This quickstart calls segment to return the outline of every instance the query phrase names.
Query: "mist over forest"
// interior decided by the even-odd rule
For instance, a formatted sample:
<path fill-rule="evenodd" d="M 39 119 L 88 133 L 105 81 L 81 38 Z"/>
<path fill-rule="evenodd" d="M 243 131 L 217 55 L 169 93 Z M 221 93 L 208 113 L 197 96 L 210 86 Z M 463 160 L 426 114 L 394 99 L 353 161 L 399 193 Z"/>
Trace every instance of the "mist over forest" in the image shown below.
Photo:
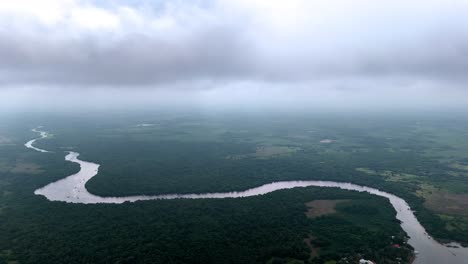
<path fill-rule="evenodd" d="M 159 264 L 332 264 L 371 263 L 388 264 L 467 263 L 468 249 L 468 0 L 416 0 L 412 1 L 332 0 L 16 0 L 0 2 L 0 264 L 154 263 Z"/>

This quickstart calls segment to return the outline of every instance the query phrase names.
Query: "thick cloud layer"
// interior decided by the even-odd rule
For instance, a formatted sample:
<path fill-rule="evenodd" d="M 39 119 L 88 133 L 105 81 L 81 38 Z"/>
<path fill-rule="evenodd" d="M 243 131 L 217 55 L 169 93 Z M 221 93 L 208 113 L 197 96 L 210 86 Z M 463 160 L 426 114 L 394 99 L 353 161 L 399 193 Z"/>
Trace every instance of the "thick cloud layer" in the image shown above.
<path fill-rule="evenodd" d="M 395 1 L 385 3 L 373 1 L 247 1 L 160 1 L 157 5 L 139 1 L 129 6 L 126 1 L 93 2 L 67 0 L 28 1 L 18 0 L 0 3 L 0 85 L 5 86 L 32 84 L 36 85 L 85 86 L 157 86 L 175 82 L 198 80 L 221 81 L 306 82 L 328 80 L 370 79 L 376 78 L 446 82 L 454 86 L 465 86 L 468 66 L 468 3 L 464 1 Z"/>
<path fill-rule="evenodd" d="M 195 104 L 225 106 L 230 104 L 236 106 L 330 107 L 335 108 L 350 106 L 379 108 L 390 107 L 468 107 L 468 2 L 463 0 L 417 0 L 413 1 L 333 0 L 208 0 L 204 1 L 164 0 L 155 1 L 143 0 L 128 1 L 120 0 L 93 1 L 89 0 L 48 0 L 38 1 L 16 0 L 12 1 L 0 1 L 0 108 L 31 106 L 39 102 L 44 106 L 69 107 L 153 105 L 157 104 L 178 105 Z"/>

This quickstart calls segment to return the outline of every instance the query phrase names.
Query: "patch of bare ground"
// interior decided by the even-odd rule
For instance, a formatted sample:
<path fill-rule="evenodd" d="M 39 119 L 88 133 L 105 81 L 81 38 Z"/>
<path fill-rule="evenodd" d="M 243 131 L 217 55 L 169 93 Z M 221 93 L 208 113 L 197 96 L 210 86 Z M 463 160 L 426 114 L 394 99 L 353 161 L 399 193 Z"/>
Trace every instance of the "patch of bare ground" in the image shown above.
<path fill-rule="evenodd" d="M 350 201 L 349 199 L 338 199 L 334 200 L 315 200 L 305 203 L 307 207 L 307 211 L 305 213 L 307 217 L 311 218 L 315 218 L 324 215 L 331 214 L 336 212 L 335 208 L 337 204 Z M 310 235 L 304 239 L 304 243 L 306 244 L 310 251 L 310 258 L 312 259 L 318 256 L 320 248 L 313 245 L 313 241 L 317 238 Z"/>
<path fill-rule="evenodd" d="M 37 174 L 43 172 L 43 171 L 40 166 L 34 163 L 27 162 L 19 160 L 15 163 L 12 162 L 10 163 L 4 161 L 0 161 L 0 172 L 23 173 L 28 174 Z"/>
<path fill-rule="evenodd" d="M 18 173 L 35 174 L 40 173 L 43 171 L 40 166 L 34 163 L 19 161 L 21 162 L 17 162 L 15 166 L 9 171 L 13 173 Z"/>
<path fill-rule="evenodd" d="M 338 203 L 346 202 L 351 200 L 344 199 L 340 199 L 342 200 L 336 199 L 338 200 L 316 200 L 305 203 L 308 209 L 306 213 L 304 213 L 308 216 L 306 217 L 313 218 L 323 215 L 331 214 L 336 212 L 335 208 Z"/>
<path fill-rule="evenodd" d="M 263 159 L 280 156 L 288 155 L 293 153 L 299 150 L 300 149 L 296 147 L 282 146 L 260 146 L 256 148 L 255 153 L 236 155 L 232 155 L 225 157 L 228 159 L 238 160 L 241 159 L 251 157 L 262 159 Z"/>
<path fill-rule="evenodd" d="M 258 147 L 256 150 L 255 156 L 258 157 L 267 157 L 274 156 L 283 155 L 295 152 L 299 149 L 297 148 L 285 146 L 264 146 L 262 147 Z"/>
<path fill-rule="evenodd" d="M 426 198 L 425 205 L 428 208 L 438 212 L 447 214 L 456 215 L 468 216 L 468 194 L 439 193 L 434 193 Z"/>
<path fill-rule="evenodd" d="M 319 247 L 315 247 L 312 243 L 312 241 L 316 239 L 316 237 L 309 235 L 309 237 L 304 239 L 304 243 L 306 244 L 310 251 L 310 257 L 311 259 L 317 257 L 320 249 Z"/>
<path fill-rule="evenodd" d="M 440 213 L 452 215 L 468 216 L 468 194 L 464 193 L 460 194 L 451 193 L 440 189 L 435 188 L 429 185 L 422 185 L 421 190 L 417 192 L 419 196 L 424 198 L 425 200 L 424 204 L 427 208 Z"/>

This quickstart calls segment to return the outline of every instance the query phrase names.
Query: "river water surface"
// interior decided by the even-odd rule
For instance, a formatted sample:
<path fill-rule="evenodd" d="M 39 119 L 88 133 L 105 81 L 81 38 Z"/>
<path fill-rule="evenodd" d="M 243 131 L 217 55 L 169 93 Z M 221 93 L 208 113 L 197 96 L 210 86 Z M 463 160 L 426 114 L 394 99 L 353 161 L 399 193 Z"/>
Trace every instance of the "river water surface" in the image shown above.
<path fill-rule="evenodd" d="M 131 202 L 147 200 L 180 199 L 209 199 L 238 198 L 262 195 L 279 190 L 313 186 L 318 187 L 336 188 L 361 192 L 366 192 L 375 195 L 387 198 L 393 206 L 397 213 L 396 218 L 401 221 L 401 226 L 410 238 L 408 243 L 413 246 L 418 253 L 414 263 L 422 264 L 431 263 L 441 263 L 468 264 L 468 248 L 463 248 L 453 242 L 451 245 L 456 247 L 454 248 L 443 245 L 434 240 L 428 235 L 423 227 L 418 221 L 408 204 L 402 199 L 394 195 L 377 189 L 350 183 L 327 181 L 283 181 L 270 183 L 243 191 L 237 192 L 187 194 L 143 195 L 119 197 L 102 197 L 89 193 L 85 187 L 86 182 L 98 174 L 99 164 L 85 161 L 78 159 L 79 153 L 75 152 L 69 152 L 64 158 L 68 161 L 80 164 L 80 171 L 74 174 L 38 189 L 34 193 L 37 195 L 42 195 L 51 201 L 59 201 L 71 203 L 93 204 L 100 203 L 109 203 L 118 204 L 126 202 Z M 48 151 L 36 148 L 32 145 L 37 139 L 27 142 L 26 147 L 42 152 L 48 152 Z M 42 135 L 39 139 L 49 136 L 46 132 L 37 130 L 32 130 Z"/>
<path fill-rule="evenodd" d="M 40 134 L 40 137 L 38 138 L 33 139 L 24 144 L 28 148 L 33 149 L 37 151 L 45 153 L 49 152 L 49 151 L 35 147 L 32 144 L 37 140 L 45 138 L 49 136 L 48 132 L 37 130 L 42 127 L 40 127 L 32 129 L 32 131 Z"/>

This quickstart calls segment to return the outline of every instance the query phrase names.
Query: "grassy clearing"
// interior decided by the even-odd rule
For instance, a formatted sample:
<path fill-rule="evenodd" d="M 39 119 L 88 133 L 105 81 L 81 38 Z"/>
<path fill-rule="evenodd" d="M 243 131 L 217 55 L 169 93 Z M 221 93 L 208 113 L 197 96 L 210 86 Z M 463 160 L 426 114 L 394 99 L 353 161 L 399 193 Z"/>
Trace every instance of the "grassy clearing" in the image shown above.
<path fill-rule="evenodd" d="M 447 171 L 447 175 L 449 175 L 453 177 L 467 177 L 468 179 L 468 171 L 467 173 L 456 171 Z"/>
<path fill-rule="evenodd" d="M 369 168 L 357 168 L 354 170 L 361 172 L 371 175 L 377 175 L 380 174 L 376 171 Z"/>
<path fill-rule="evenodd" d="M 468 165 L 466 165 L 458 163 L 453 163 L 448 166 L 451 168 L 452 168 L 464 171 L 468 171 Z"/>
<path fill-rule="evenodd" d="M 392 171 L 386 170 L 380 171 L 376 171 L 369 168 L 357 168 L 354 170 L 371 175 L 375 175 L 382 176 L 385 180 L 393 182 L 420 182 L 424 177 L 412 174 L 404 173 L 397 173 Z"/>
<path fill-rule="evenodd" d="M 298 151 L 300 148 L 295 147 L 283 146 L 260 146 L 256 148 L 254 153 L 237 155 L 230 155 L 225 158 L 229 159 L 238 160 L 240 159 L 247 158 L 251 157 L 261 159 L 266 159 L 274 157 L 290 155 Z"/>
<path fill-rule="evenodd" d="M 36 174 L 43 172 L 43 171 L 39 165 L 34 163 L 21 161 L 22 162 L 17 162 L 14 167 L 10 170 L 10 172 L 15 173 Z"/>
<path fill-rule="evenodd" d="M 254 155 L 257 158 L 268 158 L 274 156 L 280 156 L 289 154 L 294 153 L 299 150 L 299 148 L 286 146 L 262 146 L 256 148 L 256 151 Z"/>
<path fill-rule="evenodd" d="M 349 201 L 351 200 L 341 199 L 343 200 L 316 200 L 305 203 L 308 209 L 306 213 L 307 217 L 311 218 L 315 218 L 320 216 L 325 215 L 331 214 L 336 212 L 335 208 L 337 204 Z"/>
<path fill-rule="evenodd" d="M 445 223 L 445 230 L 457 232 L 463 232 L 468 229 L 468 195 L 466 192 L 466 185 L 459 183 L 456 184 L 451 182 L 431 182 L 429 178 L 427 177 L 406 173 L 397 173 L 387 170 L 378 171 L 368 168 L 356 168 L 357 171 L 370 175 L 382 176 L 386 181 L 406 183 L 411 183 L 420 188 L 415 192 L 418 197 L 424 198 L 424 207 L 438 214 Z M 446 174 L 453 176 L 462 177 L 464 176 L 463 172 L 449 172 Z M 457 169 L 464 168 L 458 166 Z"/>
<path fill-rule="evenodd" d="M 416 195 L 423 198 L 426 198 L 430 196 L 435 192 L 436 192 L 441 188 L 437 188 L 432 185 L 425 183 L 418 186 L 420 187 L 418 191 L 416 191 Z"/>
<path fill-rule="evenodd" d="M 425 202 L 425 206 L 430 209 L 434 210 L 434 211 L 452 215 L 468 216 L 468 194 L 454 194 L 442 192 L 436 192 L 427 197 Z"/>
<path fill-rule="evenodd" d="M 457 194 L 446 191 L 445 189 L 437 188 L 429 184 L 420 184 L 420 190 L 417 191 L 417 195 L 425 199 L 425 207 L 439 213 L 450 215 L 459 216 L 463 216 L 468 217 L 468 194 Z"/>
<path fill-rule="evenodd" d="M 422 177 L 417 175 L 404 173 L 393 173 L 392 171 L 390 175 L 389 175 L 387 180 L 389 181 L 398 182 L 410 181 L 414 182 L 418 182 L 420 181 Z"/>

